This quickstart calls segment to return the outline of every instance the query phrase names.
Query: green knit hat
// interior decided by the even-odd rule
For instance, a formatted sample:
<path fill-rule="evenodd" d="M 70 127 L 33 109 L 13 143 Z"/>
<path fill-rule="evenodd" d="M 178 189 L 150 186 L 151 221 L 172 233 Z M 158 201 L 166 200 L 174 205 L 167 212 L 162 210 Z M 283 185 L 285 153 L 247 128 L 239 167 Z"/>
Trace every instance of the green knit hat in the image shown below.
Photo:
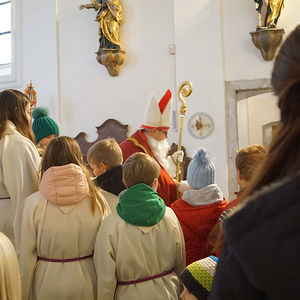
<path fill-rule="evenodd" d="M 42 139 L 51 135 L 55 134 L 59 137 L 59 128 L 57 124 L 54 120 L 49 117 L 49 112 L 48 108 L 44 107 L 36 107 L 32 112 L 32 116 L 34 120 L 32 125 L 32 129 L 34 133 L 36 140 L 36 142 L 38 142 Z"/>

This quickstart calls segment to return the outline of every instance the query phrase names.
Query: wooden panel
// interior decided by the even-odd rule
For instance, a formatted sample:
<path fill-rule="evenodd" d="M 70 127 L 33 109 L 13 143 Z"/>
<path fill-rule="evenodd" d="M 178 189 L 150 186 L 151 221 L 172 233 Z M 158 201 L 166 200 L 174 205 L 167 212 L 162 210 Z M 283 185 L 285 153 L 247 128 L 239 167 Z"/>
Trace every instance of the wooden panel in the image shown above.
<path fill-rule="evenodd" d="M 115 138 L 118 143 L 119 144 L 127 138 L 128 125 L 123 125 L 118 121 L 114 119 L 108 119 L 101 125 L 97 127 L 96 126 L 98 136 L 96 140 L 92 142 L 87 142 L 86 138 L 85 140 L 86 133 L 82 132 L 79 133 L 74 139 L 76 140 L 80 147 L 83 157 L 84 162 L 87 163 L 86 156 L 89 149 L 92 146 L 97 142 L 106 138 Z"/>

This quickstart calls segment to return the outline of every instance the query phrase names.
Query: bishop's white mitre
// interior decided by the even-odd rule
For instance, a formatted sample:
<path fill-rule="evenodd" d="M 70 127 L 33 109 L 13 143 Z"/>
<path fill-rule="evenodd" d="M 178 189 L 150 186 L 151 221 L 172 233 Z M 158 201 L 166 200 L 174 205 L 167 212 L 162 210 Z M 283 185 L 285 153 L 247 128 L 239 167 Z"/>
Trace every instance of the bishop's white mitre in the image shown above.
<path fill-rule="evenodd" d="M 154 92 L 150 98 L 147 107 L 144 118 L 144 121 L 142 125 L 142 128 L 152 128 L 165 129 L 169 129 L 171 124 L 172 97 L 172 92 L 168 89 L 165 94 L 159 102 L 157 100 L 154 95 Z"/>

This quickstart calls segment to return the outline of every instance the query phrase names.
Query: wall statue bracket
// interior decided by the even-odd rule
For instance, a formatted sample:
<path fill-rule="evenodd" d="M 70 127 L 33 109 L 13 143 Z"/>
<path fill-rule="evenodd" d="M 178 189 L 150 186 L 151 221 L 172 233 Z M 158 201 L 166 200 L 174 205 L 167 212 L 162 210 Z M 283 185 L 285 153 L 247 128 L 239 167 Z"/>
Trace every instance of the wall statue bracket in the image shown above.
<path fill-rule="evenodd" d="M 120 49 L 100 49 L 98 50 L 100 51 L 96 52 L 97 56 L 96 58 L 98 62 L 106 67 L 109 74 L 113 77 L 117 76 L 119 75 L 120 65 L 124 64 L 125 58 L 125 52 Z"/>
<path fill-rule="evenodd" d="M 91 0 L 91 4 L 79 5 L 79 10 L 85 9 L 89 9 L 93 8 L 97 12 L 95 21 L 99 23 L 99 28 L 98 32 L 99 40 L 99 48 L 97 52 L 96 51 L 97 56 L 96 58 L 98 62 L 106 67 L 108 71 L 111 76 L 118 76 L 120 67 L 125 61 L 125 51 L 121 50 L 119 39 L 119 26 L 123 20 L 123 15 L 122 8 L 120 4 L 119 0 Z"/>
<path fill-rule="evenodd" d="M 269 28 L 265 30 L 258 30 L 254 32 L 249 32 L 252 37 L 252 41 L 255 46 L 261 51 L 261 54 L 264 60 L 268 61 L 272 61 L 275 58 L 276 52 L 278 48 L 281 44 L 283 40 L 283 36 L 285 32 L 284 29 L 270 28 Z"/>

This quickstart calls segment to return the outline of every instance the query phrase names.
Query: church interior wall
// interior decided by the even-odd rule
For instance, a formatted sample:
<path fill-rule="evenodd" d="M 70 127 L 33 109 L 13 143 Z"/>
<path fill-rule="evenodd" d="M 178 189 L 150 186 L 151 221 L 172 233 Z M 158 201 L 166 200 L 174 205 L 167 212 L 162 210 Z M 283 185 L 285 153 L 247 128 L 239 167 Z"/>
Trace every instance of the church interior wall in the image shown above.
<path fill-rule="evenodd" d="M 88 3 L 81 0 L 48 1 L 42 0 L 17 0 L 20 5 L 22 19 L 21 38 L 19 45 L 22 54 L 19 66 L 22 74 L 19 89 L 23 90 L 31 79 L 36 89 L 38 97 L 38 104 L 49 107 L 51 117 L 59 123 L 62 134 L 74 137 L 81 131 L 86 132 L 88 141 L 96 140 L 96 126 L 101 125 L 106 119 L 113 118 L 129 126 L 128 135 L 132 134 L 141 124 L 148 99 L 153 89 L 158 100 L 169 87 L 173 93 L 173 109 L 180 110 L 180 103 L 177 99 L 177 87 L 185 80 L 191 81 L 194 87 L 193 93 L 187 99 L 187 110 L 185 118 L 182 143 L 191 157 L 200 146 L 210 150 L 216 159 L 217 182 L 227 198 L 226 120 L 225 115 L 225 82 L 271 77 L 272 63 L 263 60 L 259 51 L 251 42 L 250 30 L 254 32 L 258 21 L 254 1 L 214 0 L 159 1 L 121 0 L 125 21 L 120 26 L 120 39 L 122 48 L 126 53 L 125 63 L 120 67 L 120 74 L 116 77 L 109 76 L 106 68 L 97 62 L 95 53 L 98 49 L 98 23 L 94 21 L 96 13 L 93 9 L 78 11 L 78 5 Z M 197 112 L 205 112 L 213 118 L 215 125 L 214 131 L 207 139 L 199 140 L 190 135 L 187 128 L 187 123 L 190 117 Z M 279 28 L 284 28 L 287 35 L 299 22 L 300 1 L 291 0 L 286 3 L 279 21 Z M 178 143 L 178 132 L 171 127 L 168 141 Z M 176 55 L 169 54 L 169 45 L 176 45 Z"/>
<path fill-rule="evenodd" d="M 225 81 L 242 80 L 250 80 L 260 78 L 270 78 L 273 65 L 273 63 L 264 60 L 261 55 L 259 50 L 254 46 L 251 40 L 250 32 L 255 31 L 258 24 L 258 14 L 255 8 L 254 0 L 247 1 L 221 0 L 223 4 L 222 6 L 224 42 L 225 72 Z M 284 39 L 300 22 L 299 13 L 300 5 L 300 1 L 294 0 L 284 1 L 284 7 L 282 10 L 278 23 L 278 28 L 283 28 L 285 31 Z"/>

